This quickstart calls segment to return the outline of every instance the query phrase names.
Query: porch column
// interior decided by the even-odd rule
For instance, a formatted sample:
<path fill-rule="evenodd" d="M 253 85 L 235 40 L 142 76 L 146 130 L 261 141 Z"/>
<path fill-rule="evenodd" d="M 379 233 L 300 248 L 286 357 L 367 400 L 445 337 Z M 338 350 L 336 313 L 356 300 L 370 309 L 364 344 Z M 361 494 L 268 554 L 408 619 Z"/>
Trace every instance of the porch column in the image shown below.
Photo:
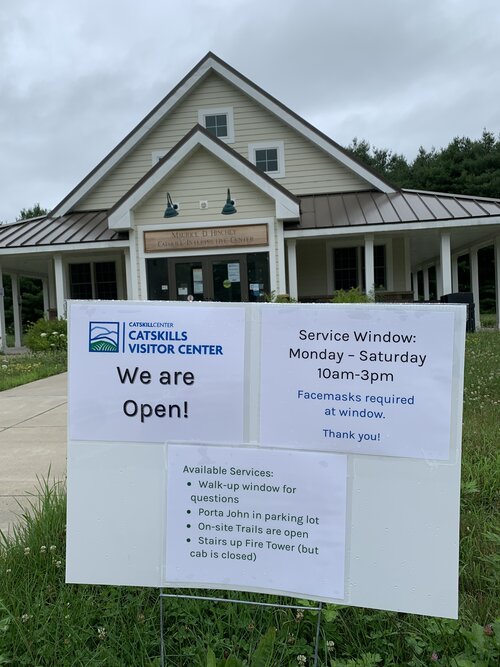
<path fill-rule="evenodd" d="M 494 250 L 495 272 L 495 287 L 496 309 L 496 324 L 498 329 L 500 329 L 500 235 L 495 238 Z"/>
<path fill-rule="evenodd" d="M 13 309 L 14 331 L 14 347 L 21 347 L 22 342 L 21 327 L 20 301 L 19 278 L 18 274 L 11 274 L 12 295 Z"/>
<path fill-rule="evenodd" d="M 54 267 L 54 263 L 53 259 L 49 259 L 48 264 L 48 311 L 56 307 L 56 292 L 55 288 Z M 48 312 L 48 317 L 50 314 Z"/>
<path fill-rule="evenodd" d="M 441 295 L 452 293 L 452 273 L 451 250 L 451 236 L 449 232 L 441 233 L 440 254 L 441 278 L 441 289 L 442 287 Z"/>
<path fill-rule="evenodd" d="M 275 229 L 276 229 L 277 243 L 278 277 L 277 294 L 286 292 L 286 282 L 285 259 L 285 245 L 283 225 L 283 220 L 276 220 Z"/>
<path fill-rule="evenodd" d="M 374 260 L 374 234 L 366 234 L 364 237 L 365 261 L 365 290 L 367 295 L 371 295 L 374 301 L 375 296 L 374 289 L 375 291 Z"/>
<path fill-rule="evenodd" d="M 296 239 L 287 240 L 288 277 L 288 292 L 290 297 L 298 301 L 298 287 L 297 272 L 296 249 Z"/>
<path fill-rule="evenodd" d="M 48 278 L 43 278 L 42 281 L 43 306 L 44 316 L 45 319 L 48 319 L 49 313 L 49 291 Z"/>
<path fill-rule="evenodd" d="M 429 301 L 430 297 L 429 282 L 429 276 L 428 267 L 423 269 L 424 294 L 424 299 L 425 301 Z"/>
<path fill-rule="evenodd" d="M 418 301 L 419 300 L 418 279 L 418 271 L 414 271 L 412 272 L 413 278 L 413 293 L 414 301 Z"/>
<path fill-rule="evenodd" d="M 131 263 L 130 252 L 130 248 L 125 248 L 124 251 L 125 276 L 126 296 L 127 300 L 131 299 L 132 291 Z"/>
<path fill-rule="evenodd" d="M 4 291 L 3 280 L 3 274 L 1 264 L 0 266 L 0 350 L 5 351 L 7 348 L 5 317 Z"/>
<path fill-rule="evenodd" d="M 480 314 L 479 291 L 478 262 L 478 254 L 477 249 L 471 249 L 470 254 L 470 263 L 471 281 L 474 304 L 476 330 L 480 330 Z"/>
<path fill-rule="evenodd" d="M 405 236 L 404 241 L 404 260 L 405 282 L 405 291 L 409 292 L 411 289 L 411 243 L 409 238 Z M 414 283 L 415 285 L 416 274 L 414 272 Z M 418 293 L 416 300 L 418 299 Z"/>
<path fill-rule="evenodd" d="M 458 255 L 456 255 L 452 257 L 452 292 L 459 292 L 458 268 Z"/>
<path fill-rule="evenodd" d="M 54 261 L 55 283 L 56 300 L 57 318 L 63 318 L 65 314 L 64 311 L 64 302 L 65 298 L 64 289 L 64 275 L 63 270 L 62 255 L 54 255 Z"/>
<path fill-rule="evenodd" d="M 127 289 L 127 300 L 140 300 L 138 276 L 138 272 L 137 268 L 138 264 L 138 251 L 137 246 L 138 242 L 135 230 L 130 229 L 129 232 L 129 246 L 125 252 L 125 258 Z M 145 262 L 144 258 L 141 262 Z"/>

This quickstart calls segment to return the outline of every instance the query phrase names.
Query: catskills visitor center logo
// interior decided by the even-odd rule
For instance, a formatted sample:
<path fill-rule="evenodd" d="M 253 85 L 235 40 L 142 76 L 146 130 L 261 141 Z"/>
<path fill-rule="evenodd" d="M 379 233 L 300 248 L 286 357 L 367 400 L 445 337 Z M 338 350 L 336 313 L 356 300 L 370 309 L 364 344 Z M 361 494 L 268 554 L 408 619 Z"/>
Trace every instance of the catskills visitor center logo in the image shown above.
<path fill-rule="evenodd" d="M 120 326 L 119 322 L 91 322 L 89 324 L 89 352 L 111 352 L 115 353 L 119 351 Z"/>

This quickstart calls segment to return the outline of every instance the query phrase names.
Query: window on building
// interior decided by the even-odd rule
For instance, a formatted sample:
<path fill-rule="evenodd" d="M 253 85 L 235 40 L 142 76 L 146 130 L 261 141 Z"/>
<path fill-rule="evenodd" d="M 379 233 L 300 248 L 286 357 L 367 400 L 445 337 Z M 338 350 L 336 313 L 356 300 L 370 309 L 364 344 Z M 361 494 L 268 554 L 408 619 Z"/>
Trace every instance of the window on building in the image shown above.
<path fill-rule="evenodd" d="M 424 274 L 423 270 L 419 270 L 417 273 L 418 301 L 423 301 L 425 300 L 424 289 Z"/>
<path fill-rule="evenodd" d="M 217 137 L 222 138 L 227 138 L 228 133 L 227 114 L 216 114 L 214 115 L 207 115 L 205 118 L 205 126 L 208 131 L 213 134 Z"/>
<path fill-rule="evenodd" d="M 112 300 L 117 299 L 117 291 L 116 266 L 114 261 L 108 261 L 104 262 L 94 262 L 69 264 L 70 299 L 103 299 Z"/>
<path fill-rule="evenodd" d="M 94 282 L 95 298 L 100 299 L 107 299 L 112 300 L 117 299 L 117 292 L 116 269 L 115 262 L 111 261 L 107 262 L 102 262 L 94 263 Z"/>
<path fill-rule="evenodd" d="M 200 110 L 198 120 L 201 125 L 205 127 L 207 131 L 227 143 L 234 143 L 234 126 L 233 111 L 231 107 L 225 108 L 208 108 Z"/>
<path fill-rule="evenodd" d="M 386 260 L 385 245 L 374 245 L 374 279 L 375 289 L 386 289 L 387 285 L 386 280 Z"/>
<path fill-rule="evenodd" d="M 284 142 L 280 141 L 275 142 L 262 142 L 249 144 L 248 153 L 250 161 L 260 170 L 274 177 L 285 177 Z"/>
<path fill-rule="evenodd" d="M 276 148 L 271 148 L 269 149 L 265 148 L 263 149 L 259 149 L 255 151 L 255 164 L 258 169 L 265 172 L 274 172 L 278 171 L 278 152 Z"/>
<path fill-rule="evenodd" d="M 70 264 L 69 268 L 70 286 L 70 295 L 72 299 L 93 299 L 92 285 L 91 268 L 91 263 L 81 263 L 79 264 Z"/>
<path fill-rule="evenodd" d="M 429 300 L 433 301 L 437 300 L 437 272 L 435 266 L 428 267 L 428 274 L 429 296 Z"/>
<path fill-rule="evenodd" d="M 358 247 L 350 247 L 346 248 L 334 248 L 334 290 L 348 290 L 354 287 L 358 287 L 360 284 L 358 277 Z"/>
<path fill-rule="evenodd" d="M 363 246 L 353 246 L 355 247 L 337 248 L 334 249 L 334 290 L 348 290 L 355 287 L 365 290 L 365 254 Z M 386 289 L 386 254 L 384 245 L 374 245 L 374 283 L 376 289 Z"/>

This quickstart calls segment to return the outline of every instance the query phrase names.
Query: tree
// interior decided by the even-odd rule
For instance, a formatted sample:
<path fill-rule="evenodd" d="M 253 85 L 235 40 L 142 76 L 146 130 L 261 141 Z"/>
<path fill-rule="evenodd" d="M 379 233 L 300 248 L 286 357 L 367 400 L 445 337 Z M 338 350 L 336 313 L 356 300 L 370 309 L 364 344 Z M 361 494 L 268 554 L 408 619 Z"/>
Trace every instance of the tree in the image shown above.
<path fill-rule="evenodd" d="M 34 203 L 33 207 L 25 209 L 25 208 L 21 209 L 19 216 L 16 219 L 17 221 L 24 220 L 45 215 L 48 213 L 48 209 L 41 207 L 39 203 Z"/>
<path fill-rule="evenodd" d="M 347 148 L 349 152 L 398 187 L 500 198 L 500 134 L 497 138 L 492 132 L 484 130 L 480 139 L 475 140 L 465 137 L 455 137 L 447 147 L 437 150 L 433 147 L 429 152 L 421 146 L 415 159 L 409 162 L 404 156 L 385 149 L 372 148 L 368 141 L 355 138 Z"/>

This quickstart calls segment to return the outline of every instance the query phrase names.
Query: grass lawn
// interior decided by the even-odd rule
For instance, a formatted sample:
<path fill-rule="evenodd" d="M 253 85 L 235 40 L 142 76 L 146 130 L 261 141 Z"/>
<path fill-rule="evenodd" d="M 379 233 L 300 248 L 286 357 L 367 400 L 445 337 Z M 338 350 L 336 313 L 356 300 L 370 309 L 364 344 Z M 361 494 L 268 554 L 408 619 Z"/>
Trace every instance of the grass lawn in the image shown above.
<path fill-rule="evenodd" d="M 16 355 L 0 355 L 0 391 L 1 391 L 67 371 L 67 351 L 38 352 Z"/>
<path fill-rule="evenodd" d="M 488 331 L 467 336 L 464 418 L 460 571 L 460 615 L 458 621 L 328 605 L 322 615 L 319 664 L 323 667 L 420 666 L 435 664 L 450 667 L 497 667 L 500 663 L 499 577 L 500 567 L 499 490 L 500 392 L 500 332 Z M 134 667 L 159 664 L 159 607 L 157 590 L 109 587 L 64 585 L 65 525 L 65 497 L 63 485 L 46 483 L 10 541 L 4 540 L 0 548 L 0 664 L 35 667 Z M 165 636 L 169 667 L 296 667 L 312 665 L 317 616 L 312 611 L 274 610 L 198 601 L 166 600 Z M 240 598 L 270 600 L 266 597 L 240 594 Z M 277 628 L 269 633 L 257 652 L 257 646 L 269 628 Z M 239 594 L 220 594 L 229 598 Z"/>

